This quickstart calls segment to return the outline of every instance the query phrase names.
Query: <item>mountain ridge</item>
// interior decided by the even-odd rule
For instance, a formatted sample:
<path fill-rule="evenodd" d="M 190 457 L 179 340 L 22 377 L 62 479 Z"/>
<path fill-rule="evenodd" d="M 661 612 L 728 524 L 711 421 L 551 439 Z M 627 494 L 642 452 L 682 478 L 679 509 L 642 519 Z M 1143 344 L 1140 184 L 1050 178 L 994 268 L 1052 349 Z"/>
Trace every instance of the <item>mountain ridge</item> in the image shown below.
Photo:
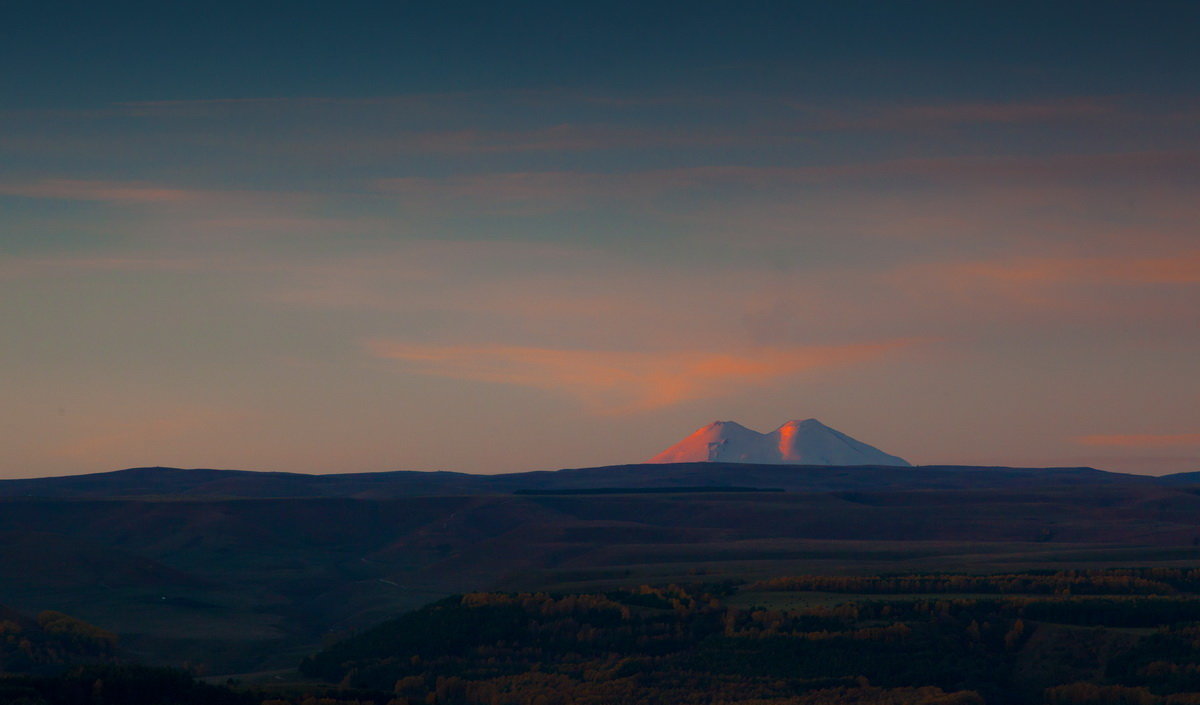
<path fill-rule="evenodd" d="M 614 488 L 754 486 L 780 488 L 794 492 L 812 492 L 875 489 L 937 489 L 1028 486 L 1036 485 L 1189 484 L 1189 478 L 1155 477 L 1109 472 L 1092 468 L 1027 468 L 968 466 L 840 466 L 705 462 L 647 463 L 486 475 L 441 471 L 406 471 L 313 475 L 297 473 L 153 467 L 128 469 L 86 475 L 0 480 L 0 499 L 44 498 L 81 499 L 118 498 L 234 499 L 241 498 L 316 498 L 327 497 L 372 498 L 509 494 L 521 490 Z"/>
<path fill-rule="evenodd" d="M 911 467 L 910 463 L 902 458 L 889 454 L 826 425 L 814 418 L 800 420 L 790 420 L 768 433 L 760 433 L 733 421 L 715 421 L 697 430 L 677 443 L 649 459 L 649 463 L 694 462 L 745 462 L 769 464 L 804 464 L 834 466 L 875 465 Z"/>

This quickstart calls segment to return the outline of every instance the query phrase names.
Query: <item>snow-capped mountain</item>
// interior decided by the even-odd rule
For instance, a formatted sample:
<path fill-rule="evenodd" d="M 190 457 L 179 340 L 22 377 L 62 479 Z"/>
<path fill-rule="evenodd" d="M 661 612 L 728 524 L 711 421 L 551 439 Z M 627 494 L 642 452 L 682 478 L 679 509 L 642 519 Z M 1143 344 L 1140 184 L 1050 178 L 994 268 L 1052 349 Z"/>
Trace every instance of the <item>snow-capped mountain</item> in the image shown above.
<path fill-rule="evenodd" d="M 770 433 L 762 434 L 731 421 L 717 421 L 699 429 L 683 440 L 650 459 L 650 463 L 707 462 L 826 465 L 876 465 L 909 467 L 910 463 L 901 458 L 883 452 L 823 424 L 814 418 L 801 421 L 789 421 Z"/>

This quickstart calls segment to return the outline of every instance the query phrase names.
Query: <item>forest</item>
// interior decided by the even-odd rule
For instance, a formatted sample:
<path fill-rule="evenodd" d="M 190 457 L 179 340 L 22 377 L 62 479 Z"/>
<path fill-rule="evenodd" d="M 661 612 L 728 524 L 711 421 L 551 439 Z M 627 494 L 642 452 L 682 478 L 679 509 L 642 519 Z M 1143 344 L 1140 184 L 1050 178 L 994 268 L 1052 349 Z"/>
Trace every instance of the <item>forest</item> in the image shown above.
<path fill-rule="evenodd" d="M 1038 571 L 987 575 L 925 574 L 859 576 L 794 576 L 754 582 L 652 586 L 579 594 L 480 592 L 446 598 L 334 643 L 303 660 L 296 680 L 276 685 L 204 684 L 183 672 L 111 664 L 0 678 L 0 701 L 30 705 L 101 705 L 211 702 L 244 705 L 564 705 L 578 703 L 777 705 L 1200 705 L 1200 570 L 1167 568 L 1106 570 Z M 73 622 L 66 630 L 78 643 L 107 644 L 105 636 Z M 141 679 L 160 699 L 130 699 L 131 685 Z M 46 634 L 69 617 L 50 615 L 41 619 Z"/>
<path fill-rule="evenodd" d="M 1068 571 L 1001 575 L 801 576 L 739 586 L 652 587 L 590 595 L 470 594 L 445 600 L 372 629 L 304 660 L 303 673 L 348 687 L 394 691 L 398 703 L 434 702 L 470 704 L 628 702 L 651 703 L 983 702 L 994 703 L 1185 703 L 1200 689 L 1200 601 L 1195 598 L 1197 572 L 1171 569 Z M 846 599 L 792 609 L 731 606 L 730 597 L 772 591 L 843 593 Z"/>

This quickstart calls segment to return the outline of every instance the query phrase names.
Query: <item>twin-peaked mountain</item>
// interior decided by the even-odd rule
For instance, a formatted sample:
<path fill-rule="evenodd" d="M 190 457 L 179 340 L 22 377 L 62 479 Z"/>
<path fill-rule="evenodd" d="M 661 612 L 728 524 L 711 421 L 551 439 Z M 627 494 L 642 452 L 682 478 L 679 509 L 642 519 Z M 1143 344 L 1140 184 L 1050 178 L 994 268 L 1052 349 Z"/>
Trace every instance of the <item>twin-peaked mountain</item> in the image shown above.
<path fill-rule="evenodd" d="M 713 462 L 767 464 L 838 466 L 870 465 L 910 467 L 910 463 L 899 457 L 885 453 L 823 424 L 815 419 L 789 421 L 770 433 L 760 433 L 732 421 L 716 421 L 699 429 L 688 437 L 650 459 L 649 463 Z"/>
<path fill-rule="evenodd" d="M 913 468 L 907 461 L 852 438 L 813 419 L 788 422 L 768 433 L 760 433 L 731 421 L 714 421 L 644 463 L 497 474 L 475 474 L 439 471 L 401 471 L 315 475 L 281 472 L 148 467 L 76 476 L 0 480 L 0 509 L 11 511 L 10 499 L 275 499 L 326 498 L 383 499 L 523 494 L 698 490 L 713 491 L 764 489 L 809 493 L 859 491 L 965 490 L 1073 486 L 1200 486 L 1200 472 L 1157 478 L 1107 472 L 1091 468 L 1022 468 L 925 465 Z M 4 561 L 4 537 L 0 534 L 0 567 Z"/>

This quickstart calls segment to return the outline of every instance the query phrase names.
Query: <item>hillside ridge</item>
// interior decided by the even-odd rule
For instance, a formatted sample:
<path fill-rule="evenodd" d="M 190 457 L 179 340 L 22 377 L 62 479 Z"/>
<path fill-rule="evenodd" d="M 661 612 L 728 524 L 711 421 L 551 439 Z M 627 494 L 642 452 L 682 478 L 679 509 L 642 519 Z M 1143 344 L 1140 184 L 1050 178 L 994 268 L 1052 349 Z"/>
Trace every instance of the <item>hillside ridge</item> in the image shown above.
<path fill-rule="evenodd" d="M 294 498 L 344 497 L 359 498 L 508 494 L 523 490 L 753 486 L 781 488 L 790 491 L 831 491 L 855 489 L 955 489 L 1070 484 L 1200 484 L 1200 477 L 1187 475 L 1155 477 L 1110 472 L 1088 467 L 1025 468 L 996 466 L 914 466 L 863 465 L 847 466 L 718 462 L 683 462 L 679 463 L 645 463 L 486 475 L 443 471 L 400 471 L 313 475 L 296 473 L 194 468 L 143 467 L 77 476 L 0 480 L 0 499 L 37 498 L 75 498 L 79 499 L 168 497 L 177 499 Z"/>

